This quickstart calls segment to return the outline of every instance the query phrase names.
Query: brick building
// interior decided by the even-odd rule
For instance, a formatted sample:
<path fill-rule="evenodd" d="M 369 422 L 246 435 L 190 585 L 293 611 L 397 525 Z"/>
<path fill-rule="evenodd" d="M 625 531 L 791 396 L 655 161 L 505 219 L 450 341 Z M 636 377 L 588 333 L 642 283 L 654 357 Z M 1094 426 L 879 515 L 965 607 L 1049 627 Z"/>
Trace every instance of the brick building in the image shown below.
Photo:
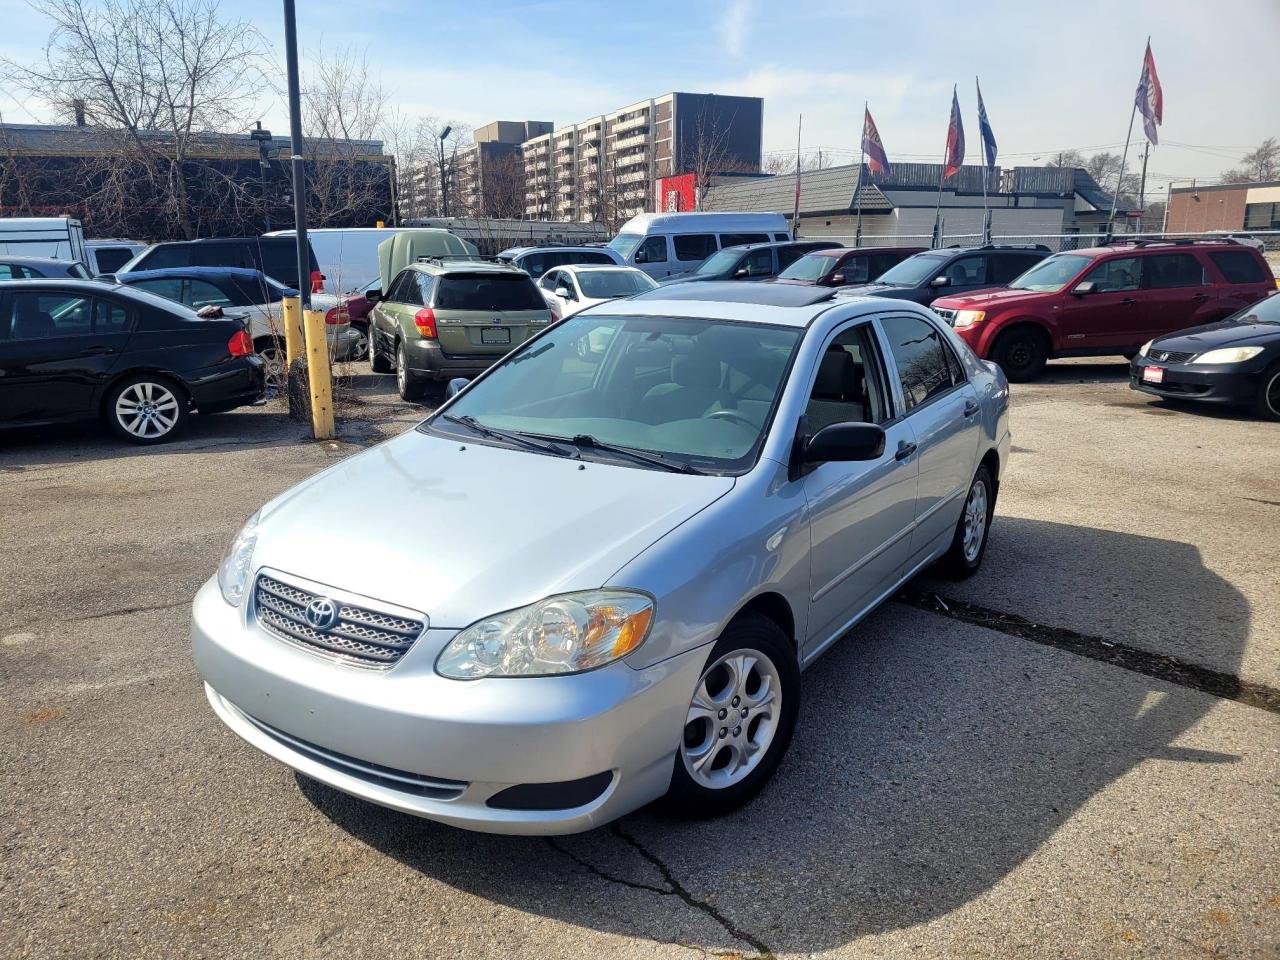
<path fill-rule="evenodd" d="M 1204 186 L 1173 187 L 1170 195 L 1166 228 L 1169 233 L 1189 233 L 1222 230 L 1280 230 L 1280 181 Z"/>

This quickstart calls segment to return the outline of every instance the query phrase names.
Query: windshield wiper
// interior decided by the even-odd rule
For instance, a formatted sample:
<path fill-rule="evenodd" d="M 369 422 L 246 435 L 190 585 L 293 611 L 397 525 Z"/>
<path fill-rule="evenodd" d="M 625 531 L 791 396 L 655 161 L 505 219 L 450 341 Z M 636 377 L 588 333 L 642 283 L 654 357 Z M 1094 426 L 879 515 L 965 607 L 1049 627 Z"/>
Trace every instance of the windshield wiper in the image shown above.
<path fill-rule="evenodd" d="M 441 419 L 460 424 L 483 436 L 523 445 L 528 448 L 533 449 L 563 457 L 569 456 L 569 452 L 557 445 L 532 438 L 516 431 L 508 431 L 491 427 L 481 423 L 472 416 L 468 415 L 457 416 L 445 413 Z"/>
<path fill-rule="evenodd" d="M 569 442 L 580 448 L 598 450 L 604 452 L 618 454 L 639 463 L 643 463 L 673 472 L 698 475 L 704 475 L 704 472 L 690 465 L 668 459 L 659 454 L 642 452 L 631 448 L 602 441 L 590 435 L 580 434 L 569 438 Z"/>

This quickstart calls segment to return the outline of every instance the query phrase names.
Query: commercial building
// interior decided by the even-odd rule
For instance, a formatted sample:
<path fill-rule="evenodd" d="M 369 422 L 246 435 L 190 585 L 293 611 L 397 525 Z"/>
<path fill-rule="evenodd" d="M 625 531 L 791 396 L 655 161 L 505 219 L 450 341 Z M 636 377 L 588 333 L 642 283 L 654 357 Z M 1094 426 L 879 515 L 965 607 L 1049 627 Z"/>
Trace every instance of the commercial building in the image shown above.
<path fill-rule="evenodd" d="M 1280 230 L 1280 180 L 1252 183 L 1173 187 L 1169 197 L 1166 230 L 1172 233 L 1255 230 L 1259 231 Z"/>
<path fill-rule="evenodd" d="M 0 124 L 0 216 L 72 215 L 82 221 L 89 236 L 127 236 L 142 240 L 180 239 L 185 236 L 254 235 L 293 223 L 289 138 L 260 129 L 233 134 L 210 133 L 189 137 L 177 151 L 171 133 L 148 129 L 136 134 L 88 125 Z M 368 226 L 391 219 L 394 160 L 377 140 L 306 139 L 304 148 L 308 188 L 308 215 L 313 226 L 336 227 Z M 180 191 L 171 177 L 175 164 L 181 175 Z"/>
<path fill-rule="evenodd" d="M 761 98 L 673 92 L 532 137 L 522 145 L 525 174 L 525 216 L 561 220 L 595 220 L 615 226 L 634 214 L 655 208 L 653 194 L 655 180 L 689 172 L 704 178 L 727 171 L 758 172 L 761 160 L 763 102 Z"/>
<path fill-rule="evenodd" d="M 1073 244 L 1065 235 L 1096 235 L 1105 231 L 1112 199 L 1082 168 L 1016 167 L 1008 169 L 965 166 L 946 182 L 940 196 L 944 239 L 950 242 L 983 236 L 985 176 L 986 204 L 991 210 L 993 236 L 1027 236 L 1029 242 L 1045 242 L 1057 248 Z M 852 242 L 857 234 L 857 212 L 860 197 L 863 240 L 872 244 L 890 238 L 929 244 L 939 203 L 938 182 L 943 169 L 939 164 L 895 163 L 887 175 L 872 177 L 867 168 L 849 165 L 801 173 L 798 235 L 805 237 L 831 237 Z M 715 184 L 702 200 L 702 210 L 791 212 L 796 192 L 795 173 L 763 178 L 737 178 Z M 1117 210 L 1118 224 L 1137 214 L 1123 201 Z"/>

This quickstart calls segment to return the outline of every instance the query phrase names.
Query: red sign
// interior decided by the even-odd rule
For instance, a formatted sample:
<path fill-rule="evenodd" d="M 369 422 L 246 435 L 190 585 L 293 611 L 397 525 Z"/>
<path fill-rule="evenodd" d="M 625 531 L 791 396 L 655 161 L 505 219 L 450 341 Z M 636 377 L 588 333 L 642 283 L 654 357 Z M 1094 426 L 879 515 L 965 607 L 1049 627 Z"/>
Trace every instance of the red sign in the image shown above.
<path fill-rule="evenodd" d="M 696 174 L 688 173 L 658 179 L 655 184 L 655 212 L 690 212 L 697 209 Z"/>

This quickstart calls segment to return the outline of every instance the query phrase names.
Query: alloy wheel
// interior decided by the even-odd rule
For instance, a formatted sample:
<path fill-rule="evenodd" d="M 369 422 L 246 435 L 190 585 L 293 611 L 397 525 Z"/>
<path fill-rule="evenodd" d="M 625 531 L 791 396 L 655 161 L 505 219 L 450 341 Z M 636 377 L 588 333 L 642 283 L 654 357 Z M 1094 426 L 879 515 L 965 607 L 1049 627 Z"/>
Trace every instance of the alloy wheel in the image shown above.
<path fill-rule="evenodd" d="M 258 353 L 264 364 L 265 386 L 268 395 L 279 395 L 284 389 L 285 375 L 285 358 L 282 350 L 277 346 L 269 346 Z"/>
<path fill-rule="evenodd" d="M 681 745 L 681 756 L 690 777 L 699 785 L 713 789 L 723 789 L 741 781 L 761 764 L 779 728 L 782 690 L 781 677 L 774 662 L 760 650 L 738 649 L 720 657 L 703 672 L 689 707 Z"/>
<path fill-rule="evenodd" d="M 1270 380 L 1265 389 L 1265 397 L 1266 403 L 1270 410 L 1272 416 L 1280 418 L 1280 372 L 1277 372 Z"/>
<path fill-rule="evenodd" d="M 988 505 L 988 497 L 986 485 L 983 481 L 979 480 L 973 484 L 966 501 L 964 512 L 964 528 L 962 540 L 964 557 L 970 563 L 974 562 L 980 554 L 987 527 Z"/>
<path fill-rule="evenodd" d="M 179 401 L 164 384 L 147 381 L 132 384 L 121 393 L 115 405 L 115 415 L 120 426 L 128 433 L 141 439 L 151 440 L 167 435 L 176 425 L 180 415 Z"/>
<path fill-rule="evenodd" d="M 403 345 L 397 349 L 396 362 L 397 385 L 402 397 L 406 390 L 408 377 L 407 366 Z"/>

